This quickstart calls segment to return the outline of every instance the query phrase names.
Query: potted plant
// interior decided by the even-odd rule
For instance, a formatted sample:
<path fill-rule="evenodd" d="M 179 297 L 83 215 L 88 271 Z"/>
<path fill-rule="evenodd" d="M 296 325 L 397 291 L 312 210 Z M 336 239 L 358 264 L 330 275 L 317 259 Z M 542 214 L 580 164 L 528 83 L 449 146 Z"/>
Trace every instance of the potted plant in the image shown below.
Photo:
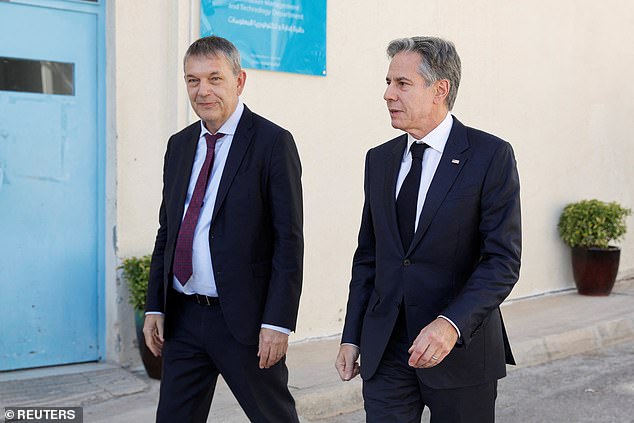
<path fill-rule="evenodd" d="M 123 277 L 127 282 L 129 293 L 129 301 L 134 309 L 137 340 L 141 357 L 148 376 L 155 379 L 161 379 L 161 374 L 162 362 L 161 357 L 155 357 L 149 350 L 146 345 L 143 333 L 145 303 L 148 284 L 151 256 L 148 255 L 140 257 L 131 257 L 123 259 L 121 267 Z"/>
<path fill-rule="evenodd" d="M 626 217 L 631 214 L 631 209 L 625 208 L 614 202 L 608 203 L 593 199 L 568 204 L 564 209 L 559 219 L 558 228 L 559 234 L 563 241 L 571 247 L 571 252 L 574 280 L 580 295 L 605 296 L 609 295 L 614 285 L 617 275 L 620 257 L 620 248 L 609 244 L 622 238 L 626 232 Z"/>

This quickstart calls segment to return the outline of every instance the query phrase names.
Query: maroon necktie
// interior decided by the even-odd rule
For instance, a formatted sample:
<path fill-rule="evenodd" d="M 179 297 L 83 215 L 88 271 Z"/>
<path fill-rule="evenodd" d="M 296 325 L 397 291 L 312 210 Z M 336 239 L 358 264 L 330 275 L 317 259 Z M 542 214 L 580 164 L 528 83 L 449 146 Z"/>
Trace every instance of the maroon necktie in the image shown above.
<path fill-rule="evenodd" d="M 220 133 L 213 135 L 206 133 L 205 135 L 207 147 L 205 160 L 198 176 L 192 196 L 184 218 L 181 224 L 175 249 L 173 268 L 174 275 L 182 285 L 186 284 L 190 278 L 193 272 L 192 263 L 193 238 L 202 207 L 206 189 L 213 163 L 216 141 L 225 135 Z"/>

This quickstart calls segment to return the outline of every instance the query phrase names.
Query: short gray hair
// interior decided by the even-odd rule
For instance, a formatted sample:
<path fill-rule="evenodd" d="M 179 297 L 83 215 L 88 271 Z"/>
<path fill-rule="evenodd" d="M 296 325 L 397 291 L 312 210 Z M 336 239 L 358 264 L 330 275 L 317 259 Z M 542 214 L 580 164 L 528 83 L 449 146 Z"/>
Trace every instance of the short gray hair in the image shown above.
<path fill-rule="evenodd" d="M 397 39 L 390 42 L 387 48 L 387 55 L 391 59 L 397 54 L 403 52 L 413 52 L 418 53 L 421 57 L 421 62 L 418 68 L 419 73 L 423 76 L 428 86 L 433 83 L 439 80 L 446 79 L 450 82 L 449 92 L 446 98 L 446 102 L 449 110 L 453 108 L 456 98 L 461 76 L 461 64 L 460 59 L 454 44 L 450 41 L 435 37 L 416 36 L 416 37 Z"/>
<path fill-rule="evenodd" d="M 190 56 L 216 56 L 223 55 L 228 61 L 232 69 L 232 72 L 237 76 L 241 70 L 240 54 L 234 44 L 224 38 L 216 36 L 209 36 L 198 39 L 190 45 L 185 54 L 184 59 L 184 65 Z"/>

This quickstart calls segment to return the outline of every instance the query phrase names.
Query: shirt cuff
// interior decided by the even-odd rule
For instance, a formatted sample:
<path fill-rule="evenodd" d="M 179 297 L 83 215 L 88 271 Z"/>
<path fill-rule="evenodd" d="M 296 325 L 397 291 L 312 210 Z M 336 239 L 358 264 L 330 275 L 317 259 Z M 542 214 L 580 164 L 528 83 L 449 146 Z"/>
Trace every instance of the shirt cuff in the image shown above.
<path fill-rule="evenodd" d="M 145 312 L 146 317 L 148 315 L 162 315 L 160 316 L 164 315 L 164 313 L 155 311 L 149 311 Z"/>
<path fill-rule="evenodd" d="M 355 347 L 358 349 L 360 349 L 358 345 L 351 343 L 342 343 L 339 345 L 347 345 Z"/>
<path fill-rule="evenodd" d="M 461 333 L 457 326 L 452 320 L 447 317 L 443 315 L 439 315 L 438 318 L 441 318 L 447 321 L 453 326 L 456 331 L 458 335 L 458 339 L 462 338 L 461 337 Z"/>
<path fill-rule="evenodd" d="M 290 335 L 290 329 L 285 328 L 277 326 L 267 324 L 263 324 L 262 323 L 261 328 L 265 328 L 273 330 L 286 334 L 286 335 Z"/>

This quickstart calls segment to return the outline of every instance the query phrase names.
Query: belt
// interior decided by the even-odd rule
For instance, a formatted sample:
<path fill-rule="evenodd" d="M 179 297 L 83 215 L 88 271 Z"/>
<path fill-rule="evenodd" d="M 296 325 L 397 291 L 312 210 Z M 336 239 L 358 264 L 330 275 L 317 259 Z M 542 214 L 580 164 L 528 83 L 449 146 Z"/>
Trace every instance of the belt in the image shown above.
<path fill-rule="evenodd" d="M 198 303 L 199 305 L 208 306 L 216 306 L 220 304 L 220 301 L 218 297 L 214 297 L 198 294 L 188 294 L 178 293 L 178 297 L 186 300 Z"/>

